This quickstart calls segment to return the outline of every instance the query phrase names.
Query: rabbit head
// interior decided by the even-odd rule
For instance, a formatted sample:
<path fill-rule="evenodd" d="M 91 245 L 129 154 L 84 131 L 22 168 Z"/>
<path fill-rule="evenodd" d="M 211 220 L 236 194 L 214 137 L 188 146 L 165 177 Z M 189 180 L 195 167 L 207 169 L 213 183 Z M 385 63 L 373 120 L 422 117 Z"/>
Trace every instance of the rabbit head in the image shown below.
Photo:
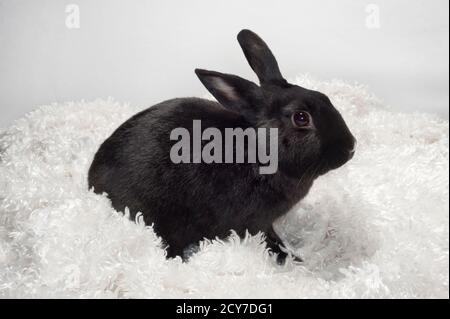
<path fill-rule="evenodd" d="M 275 58 L 268 46 L 259 36 L 249 30 L 242 30 L 237 37 L 239 43 L 251 67 L 258 77 L 260 85 L 234 75 L 204 70 L 196 69 L 196 73 L 202 83 L 223 107 L 233 112 L 239 113 L 254 127 L 278 128 L 279 169 L 290 176 L 301 178 L 308 174 L 313 178 L 343 165 L 354 156 L 356 141 L 340 114 L 325 94 L 288 83 L 282 76 Z"/>

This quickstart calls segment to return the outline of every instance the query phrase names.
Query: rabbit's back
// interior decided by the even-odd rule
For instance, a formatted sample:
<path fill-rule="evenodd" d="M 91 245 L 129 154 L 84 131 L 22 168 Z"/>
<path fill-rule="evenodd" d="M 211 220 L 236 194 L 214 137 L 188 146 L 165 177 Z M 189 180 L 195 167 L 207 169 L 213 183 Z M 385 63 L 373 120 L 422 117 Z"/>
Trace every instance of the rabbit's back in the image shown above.
<path fill-rule="evenodd" d="M 249 124 L 239 115 L 225 110 L 217 103 L 201 99 L 191 98 L 170 100 L 154 106 L 134 116 L 122 125 L 102 144 L 95 157 L 89 172 L 89 186 L 94 188 L 96 193 L 107 193 L 115 210 L 122 211 L 128 206 L 132 219 L 138 212 L 142 212 L 147 225 L 154 224 L 155 230 L 169 245 L 169 255 L 180 255 L 188 243 L 195 243 L 204 238 L 225 237 L 232 228 L 242 234 L 247 228 L 252 233 L 270 227 L 273 215 L 287 210 L 289 205 L 280 190 L 273 189 L 265 179 L 270 178 L 257 174 L 257 167 L 253 164 L 237 164 L 173 163 L 170 157 L 170 150 L 175 141 L 170 141 L 170 132 L 176 128 L 185 128 L 192 134 L 193 120 L 201 120 L 202 128 L 215 127 L 223 132 L 227 128 L 241 127 L 245 129 Z"/>

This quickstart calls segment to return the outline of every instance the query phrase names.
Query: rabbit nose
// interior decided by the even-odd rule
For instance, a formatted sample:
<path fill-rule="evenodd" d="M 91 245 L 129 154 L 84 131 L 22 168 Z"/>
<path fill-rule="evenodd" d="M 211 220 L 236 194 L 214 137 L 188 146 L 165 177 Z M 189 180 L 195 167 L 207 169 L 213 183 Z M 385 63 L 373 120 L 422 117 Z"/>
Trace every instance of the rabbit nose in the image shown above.
<path fill-rule="evenodd" d="M 356 150 L 351 150 L 349 153 L 349 160 L 350 160 L 354 157 L 355 151 Z"/>
<path fill-rule="evenodd" d="M 349 160 L 351 160 L 354 156 L 356 149 L 357 141 L 354 137 L 353 140 L 353 147 L 349 152 Z"/>

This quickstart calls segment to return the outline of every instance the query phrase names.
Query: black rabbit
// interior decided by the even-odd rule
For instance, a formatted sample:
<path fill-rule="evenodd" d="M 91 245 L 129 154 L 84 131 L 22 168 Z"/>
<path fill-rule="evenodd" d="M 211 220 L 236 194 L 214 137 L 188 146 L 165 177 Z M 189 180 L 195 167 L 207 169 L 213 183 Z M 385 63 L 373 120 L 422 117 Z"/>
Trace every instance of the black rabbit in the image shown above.
<path fill-rule="evenodd" d="M 167 257 L 182 256 L 185 249 L 205 238 L 226 238 L 232 229 L 242 236 L 247 229 L 250 233 L 265 232 L 268 247 L 278 255 L 278 261 L 282 263 L 287 254 L 279 247 L 283 244 L 271 226 L 274 220 L 285 214 L 297 203 L 306 196 L 315 178 L 346 163 L 354 154 L 355 140 L 340 114 L 334 107 L 326 95 L 288 83 L 282 76 L 275 58 L 265 42 L 250 30 L 242 30 L 237 38 L 250 65 L 259 78 L 260 86 L 238 76 L 197 69 L 195 73 L 219 103 L 199 98 L 182 98 L 165 101 L 137 114 L 120 126 L 100 147 L 89 170 L 89 185 L 97 193 L 107 193 L 115 210 L 122 211 L 128 206 L 133 219 L 137 212 L 142 212 L 146 225 L 154 224 L 154 228 L 168 246 Z M 169 138 L 174 128 L 185 128 L 192 134 L 193 120 L 201 120 L 202 128 L 213 127 L 224 133 L 225 128 L 278 128 L 278 170 L 272 174 L 259 174 L 260 163 L 175 163 L 171 160 L 170 151 L 175 142 Z"/>

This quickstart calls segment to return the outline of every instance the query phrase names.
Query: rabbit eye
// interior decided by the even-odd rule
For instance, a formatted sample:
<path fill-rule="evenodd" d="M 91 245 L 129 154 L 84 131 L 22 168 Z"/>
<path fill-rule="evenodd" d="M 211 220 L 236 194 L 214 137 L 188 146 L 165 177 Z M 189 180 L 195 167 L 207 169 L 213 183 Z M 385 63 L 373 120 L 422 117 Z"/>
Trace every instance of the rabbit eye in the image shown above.
<path fill-rule="evenodd" d="M 310 115 L 307 112 L 301 111 L 300 112 L 296 112 L 292 114 L 291 119 L 294 126 L 301 128 L 305 128 L 310 127 L 311 123 L 311 119 Z"/>

